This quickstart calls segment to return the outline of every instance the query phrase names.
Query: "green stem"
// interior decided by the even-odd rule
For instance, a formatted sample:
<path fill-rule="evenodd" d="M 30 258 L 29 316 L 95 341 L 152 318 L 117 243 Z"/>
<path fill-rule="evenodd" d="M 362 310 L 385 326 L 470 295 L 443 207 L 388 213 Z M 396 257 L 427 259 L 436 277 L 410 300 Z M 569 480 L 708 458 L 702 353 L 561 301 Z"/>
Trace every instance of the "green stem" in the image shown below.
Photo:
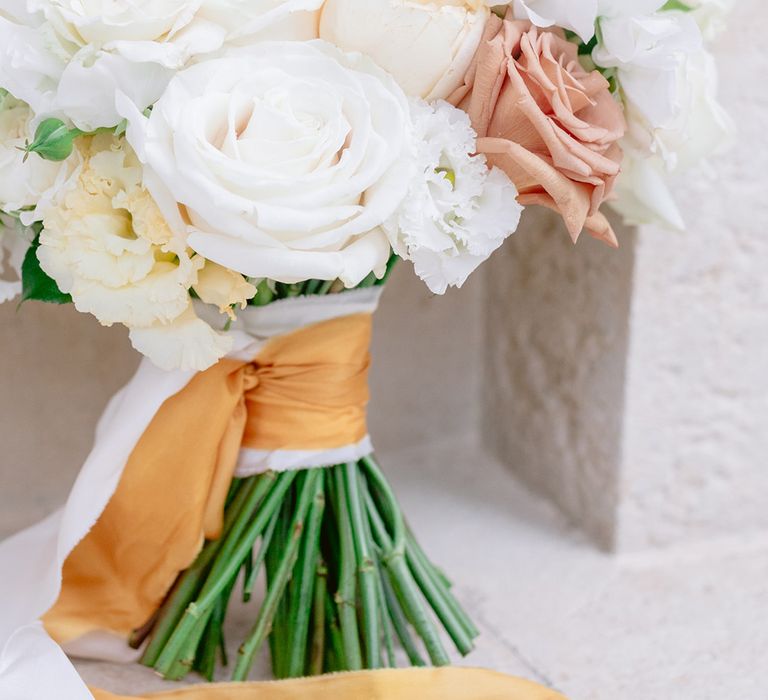
<path fill-rule="evenodd" d="M 380 617 L 380 623 L 383 631 L 384 643 L 387 654 L 387 667 L 394 668 L 397 664 L 395 652 L 392 623 L 388 616 L 386 597 L 383 584 L 384 572 L 378 564 L 376 564 L 377 572 L 377 594 Z"/>
<path fill-rule="evenodd" d="M 464 626 L 462 621 L 455 613 L 447 598 L 446 593 L 430 576 L 428 569 L 423 564 L 413 553 L 411 548 L 407 546 L 407 562 L 416 582 L 461 654 L 465 656 L 471 652 L 474 646 L 472 637 Z"/>
<path fill-rule="evenodd" d="M 277 509 L 264 532 L 257 556 L 253 561 L 251 570 L 245 578 L 243 588 L 243 601 L 247 603 L 251 599 L 253 590 L 259 573 L 264 561 L 278 522 L 280 511 Z"/>
<path fill-rule="evenodd" d="M 408 622 L 403 612 L 393 588 L 387 577 L 383 576 L 383 571 L 381 581 L 387 608 L 388 614 L 400 643 L 407 655 L 412 666 L 422 667 L 427 665 L 410 633 Z"/>
<path fill-rule="evenodd" d="M 309 675 L 321 675 L 323 671 L 323 665 L 325 649 L 325 605 L 327 594 L 327 582 L 328 572 L 322 560 L 317 566 L 313 600 L 313 629 L 309 671 Z"/>
<path fill-rule="evenodd" d="M 173 591 L 163 607 L 149 643 L 141 659 L 141 663 L 150 667 L 155 666 L 174 630 L 181 619 L 187 606 L 192 602 L 202 586 L 210 566 L 219 550 L 223 539 L 240 516 L 250 491 L 240 481 L 230 492 L 231 501 L 225 513 L 222 539 L 207 543 L 193 565 L 182 575 Z"/>
<path fill-rule="evenodd" d="M 163 676 L 165 680 L 181 680 L 191 671 L 194 665 L 200 643 L 206 631 L 213 611 L 211 609 L 197 620 L 189 635 L 185 639 L 182 647 L 178 656 L 169 667 L 164 671 Z"/>
<path fill-rule="evenodd" d="M 328 280 L 322 282 L 318 289 L 316 293 L 318 295 L 325 295 L 329 293 L 335 282 L 335 280 Z"/>
<path fill-rule="evenodd" d="M 329 655 L 336 663 L 328 665 L 327 671 L 347 670 L 348 666 L 345 659 L 344 643 L 338 621 L 337 610 L 331 595 L 326 596 L 325 612 L 328 623 L 328 631 L 331 643 L 329 647 Z"/>
<path fill-rule="evenodd" d="M 296 474 L 288 471 L 278 477 L 271 473 L 263 474 L 249 486 L 247 498 L 243 510 L 227 536 L 196 601 L 189 604 L 169 640 L 155 666 L 156 670 L 163 675 L 168 673 L 185 646 L 185 642 L 196 626 L 199 620 L 211 610 L 216 600 L 232 579 L 236 578 L 244 559 L 252 548 L 256 539 L 264 530 L 275 509 L 279 507 Z"/>
<path fill-rule="evenodd" d="M 363 635 L 366 655 L 366 668 L 373 669 L 382 667 L 381 646 L 377 588 L 376 584 L 377 574 L 371 543 L 368 537 L 359 480 L 357 463 L 348 463 L 342 470 L 348 508 L 359 577 Z"/>
<path fill-rule="evenodd" d="M 344 646 L 344 655 L 348 671 L 362 670 L 363 665 L 356 611 L 356 561 L 354 540 L 351 521 L 345 492 L 344 467 L 334 467 L 333 474 L 335 492 L 336 518 L 340 537 L 341 555 L 339 582 L 336 599 Z"/>
<path fill-rule="evenodd" d="M 297 570 L 294 576 L 295 589 L 292 593 L 288 617 L 290 634 L 290 644 L 288 654 L 286 672 L 287 677 L 299 677 L 304 675 L 306 667 L 307 641 L 312 608 L 313 594 L 317 565 L 320 555 L 319 547 L 321 526 L 325 505 L 324 484 L 325 474 L 323 469 L 318 469 L 314 497 L 307 521 L 307 526 L 300 547 Z"/>
<path fill-rule="evenodd" d="M 407 555 L 410 559 L 415 558 L 425 570 L 435 586 L 437 586 L 456 617 L 461 623 L 467 634 L 473 639 L 479 637 L 479 631 L 469 616 L 453 594 L 451 590 L 451 585 L 441 570 L 430 561 L 416 539 L 414 535 L 409 528 L 407 538 Z"/>
<path fill-rule="evenodd" d="M 404 555 L 405 551 L 406 529 L 404 520 L 394 493 L 375 459 L 372 455 L 362 459 L 361 464 L 366 468 L 369 478 L 385 500 L 392 527 L 392 544 L 391 549 Z"/>
<path fill-rule="evenodd" d="M 303 485 L 290 529 L 290 538 L 284 552 L 275 578 L 270 585 L 256 621 L 250 633 L 238 652 L 238 658 L 232 678 L 235 682 L 246 680 L 253 664 L 256 653 L 266 639 L 278 604 L 289 582 L 298 555 L 299 545 L 306 518 L 317 490 L 318 477 L 322 474 L 316 470 L 309 470 Z"/>
<path fill-rule="evenodd" d="M 395 593 L 407 617 L 423 641 L 433 664 L 437 666 L 449 665 L 450 660 L 440 639 L 438 630 L 434 622 L 429 616 L 420 594 L 421 592 L 412 575 L 405 558 L 404 527 L 398 524 L 395 528 L 396 536 L 399 536 L 402 528 L 403 544 L 398 548 L 396 539 L 391 538 L 372 498 L 368 498 L 368 513 L 374 535 L 383 551 L 382 560 L 390 576 Z M 389 505 L 394 506 L 398 523 L 402 521 L 402 515 L 398 509 L 392 493 L 393 502 Z M 386 493 L 391 491 L 382 476 L 383 485 L 387 488 L 381 489 Z"/>

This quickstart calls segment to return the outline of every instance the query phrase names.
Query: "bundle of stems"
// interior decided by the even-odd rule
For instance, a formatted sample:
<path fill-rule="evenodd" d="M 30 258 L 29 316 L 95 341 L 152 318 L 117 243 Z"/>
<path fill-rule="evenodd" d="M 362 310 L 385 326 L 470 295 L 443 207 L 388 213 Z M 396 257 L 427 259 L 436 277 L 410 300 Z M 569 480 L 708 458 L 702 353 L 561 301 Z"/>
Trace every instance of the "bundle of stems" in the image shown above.
<path fill-rule="evenodd" d="M 341 671 L 398 666 L 399 647 L 411 665 L 445 665 L 451 661 L 441 638 L 440 625 L 462 655 L 470 652 L 478 632 L 455 598 L 443 573 L 430 562 L 406 523 L 396 498 L 372 455 L 354 463 L 278 474 L 271 472 L 234 482 L 229 495 L 222 538 L 207 543 L 195 564 L 180 577 L 156 619 L 142 661 L 168 679 L 181 679 L 193 670 L 212 681 L 218 664 L 228 665 L 223 625 L 238 580 L 242 578 L 242 596 L 248 602 L 261 569 L 266 572 L 266 589 L 251 630 L 239 648 L 231 676 L 232 680 L 246 680 L 260 650 L 268 639 L 274 676 L 285 678 Z"/>
<path fill-rule="evenodd" d="M 228 665 L 223 623 L 238 581 L 242 579 L 242 598 L 249 603 L 259 574 L 264 571 L 267 586 L 250 633 L 240 646 L 231 676 L 233 680 L 246 680 L 261 648 L 268 640 L 274 676 L 285 678 L 339 671 L 392 667 L 406 657 L 410 665 L 447 665 L 450 660 L 442 640 L 441 627 L 462 655 L 471 652 L 478 631 L 456 599 L 444 574 L 428 559 L 407 524 L 398 503 L 373 455 L 349 464 L 280 473 L 273 472 L 234 481 L 227 499 L 222 537 L 206 543 L 195 563 L 182 573 L 156 617 L 131 640 L 137 647 L 149 638 L 141 661 L 168 679 L 180 679 L 195 670 L 211 681 L 219 664 Z M 296 285 L 262 282 L 253 304 L 262 305 L 287 297 L 343 292 L 341 283 L 312 280 Z M 398 258 L 392 256 L 383 280 L 370 275 L 358 287 L 383 285 Z"/>

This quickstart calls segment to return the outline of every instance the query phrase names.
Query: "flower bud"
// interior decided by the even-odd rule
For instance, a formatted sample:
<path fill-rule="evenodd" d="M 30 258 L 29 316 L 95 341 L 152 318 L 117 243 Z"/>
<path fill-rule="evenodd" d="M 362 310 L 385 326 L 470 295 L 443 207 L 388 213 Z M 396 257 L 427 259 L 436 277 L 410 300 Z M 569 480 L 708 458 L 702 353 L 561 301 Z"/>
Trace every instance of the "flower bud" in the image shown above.
<path fill-rule="evenodd" d="M 35 153 L 45 160 L 58 162 L 66 160 L 72 153 L 74 145 L 74 139 L 83 133 L 78 129 L 68 127 L 61 119 L 49 118 L 41 122 L 36 130 L 33 142 L 23 147 L 27 154 Z"/>

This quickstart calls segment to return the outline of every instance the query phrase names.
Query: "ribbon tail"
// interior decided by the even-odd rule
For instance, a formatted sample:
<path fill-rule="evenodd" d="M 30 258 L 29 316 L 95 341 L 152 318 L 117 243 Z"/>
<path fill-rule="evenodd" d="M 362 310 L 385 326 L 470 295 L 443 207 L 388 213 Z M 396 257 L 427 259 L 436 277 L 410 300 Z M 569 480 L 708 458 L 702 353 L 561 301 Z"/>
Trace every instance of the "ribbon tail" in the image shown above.
<path fill-rule="evenodd" d="M 486 670 L 465 668 L 442 668 L 438 669 L 410 669 L 358 672 L 282 681 L 202 685 L 162 693 L 131 697 L 111 694 L 97 689 L 93 690 L 96 700 L 148 700 L 280 700 L 544 700 L 566 700 L 561 694 L 529 681 Z"/>

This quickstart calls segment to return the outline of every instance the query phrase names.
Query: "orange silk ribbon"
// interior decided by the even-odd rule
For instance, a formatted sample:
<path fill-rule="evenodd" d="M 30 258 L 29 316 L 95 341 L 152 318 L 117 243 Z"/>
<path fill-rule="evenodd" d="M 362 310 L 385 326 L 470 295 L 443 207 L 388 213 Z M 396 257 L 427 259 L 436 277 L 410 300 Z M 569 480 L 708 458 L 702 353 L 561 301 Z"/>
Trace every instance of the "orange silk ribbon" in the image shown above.
<path fill-rule="evenodd" d="M 485 670 L 460 668 L 416 669 L 358 672 L 286 681 L 195 686 L 163 693 L 140 696 L 145 700 L 566 700 L 561 694 L 528 681 Z M 96 700 L 138 700 L 129 697 L 93 690 Z"/>
<path fill-rule="evenodd" d="M 126 637 L 153 616 L 180 572 L 188 568 L 198 555 L 205 538 L 212 539 L 221 534 L 224 501 L 235 471 L 241 446 L 257 450 L 321 450 L 357 444 L 367 436 L 365 411 L 368 400 L 367 378 L 371 329 L 371 314 L 358 314 L 318 323 L 268 341 L 253 361 L 226 359 L 194 377 L 187 387 L 164 403 L 132 452 L 116 491 L 97 523 L 64 563 L 62 589 L 56 604 L 43 618 L 47 631 L 61 644 L 100 629 Z"/>

